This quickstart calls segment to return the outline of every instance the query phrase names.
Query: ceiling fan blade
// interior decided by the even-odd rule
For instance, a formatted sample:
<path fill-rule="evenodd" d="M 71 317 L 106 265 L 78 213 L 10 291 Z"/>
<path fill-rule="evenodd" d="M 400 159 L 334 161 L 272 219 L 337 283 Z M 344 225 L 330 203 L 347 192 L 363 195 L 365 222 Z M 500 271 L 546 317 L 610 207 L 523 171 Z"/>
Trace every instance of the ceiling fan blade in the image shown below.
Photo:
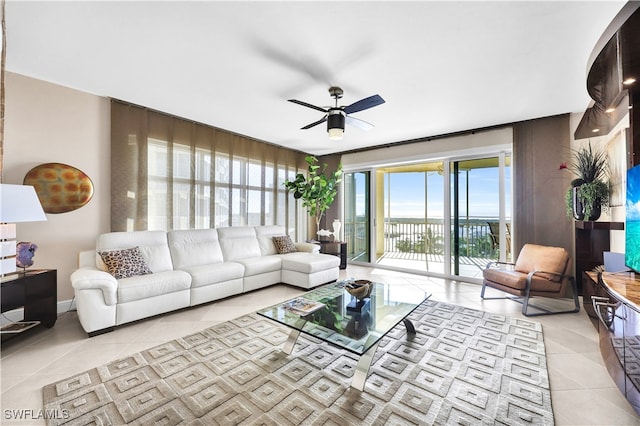
<path fill-rule="evenodd" d="M 378 95 L 374 95 L 367 98 L 365 98 L 345 107 L 344 108 L 344 113 L 349 114 L 368 109 L 379 105 L 385 102 L 383 98 Z"/>
<path fill-rule="evenodd" d="M 353 126 L 365 131 L 371 130 L 374 126 L 374 125 L 365 121 L 350 116 L 346 116 L 345 121 L 346 123 Z"/>
<path fill-rule="evenodd" d="M 294 103 L 310 108 L 320 111 L 325 112 L 326 114 L 327 110 L 317 106 L 301 101 L 293 99 L 289 99 L 288 101 Z"/>
<path fill-rule="evenodd" d="M 322 119 L 310 124 L 305 126 L 301 128 L 301 130 L 305 130 L 313 127 L 327 121 L 327 116 L 326 116 L 322 118 Z"/>

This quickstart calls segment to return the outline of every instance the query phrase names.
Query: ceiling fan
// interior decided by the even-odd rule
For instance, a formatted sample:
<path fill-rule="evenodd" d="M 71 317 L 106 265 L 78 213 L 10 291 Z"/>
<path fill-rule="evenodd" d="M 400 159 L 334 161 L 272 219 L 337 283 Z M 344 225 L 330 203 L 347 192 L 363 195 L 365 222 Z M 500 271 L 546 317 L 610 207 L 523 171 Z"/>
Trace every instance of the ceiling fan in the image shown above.
<path fill-rule="evenodd" d="M 294 103 L 326 113 L 324 117 L 317 121 L 300 128 L 303 129 L 308 129 L 327 121 L 327 130 L 329 134 L 329 139 L 334 140 L 341 140 L 344 132 L 345 122 L 363 130 L 369 130 L 375 126 L 365 121 L 350 116 L 350 114 L 368 109 L 384 103 L 384 99 L 377 94 L 360 100 L 347 106 L 338 106 L 338 99 L 342 98 L 343 94 L 343 90 L 339 87 L 332 86 L 328 89 L 330 94 L 335 100 L 335 106 L 326 108 L 319 107 L 305 102 L 294 99 L 290 99 L 287 101 Z"/>

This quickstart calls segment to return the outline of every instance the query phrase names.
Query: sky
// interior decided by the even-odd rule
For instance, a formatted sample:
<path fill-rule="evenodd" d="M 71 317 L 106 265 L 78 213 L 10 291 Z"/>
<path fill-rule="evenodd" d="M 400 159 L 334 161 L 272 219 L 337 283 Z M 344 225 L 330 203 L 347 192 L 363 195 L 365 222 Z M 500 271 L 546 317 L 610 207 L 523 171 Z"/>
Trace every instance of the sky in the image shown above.
<path fill-rule="evenodd" d="M 469 172 L 469 191 L 466 190 L 466 172 L 460 172 L 460 188 L 461 194 L 460 215 L 466 215 L 466 205 L 465 196 L 468 191 L 469 197 L 469 216 L 474 217 L 499 217 L 498 168 L 487 168 L 485 169 L 474 169 Z M 407 217 L 411 218 L 424 217 L 424 210 L 425 190 L 423 173 L 391 173 L 390 216 L 394 218 Z M 443 177 L 434 171 L 427 174 L 427 192 L 428 208 L 427 213 L 428 217 L 439 218 L 444 217 L 443 188 Z M 510 211 L 509 204 L 510 196 L 507 196 L 507 211 Z M 385 205 L 385 215 L 388 215 L 387 205 Z"/>

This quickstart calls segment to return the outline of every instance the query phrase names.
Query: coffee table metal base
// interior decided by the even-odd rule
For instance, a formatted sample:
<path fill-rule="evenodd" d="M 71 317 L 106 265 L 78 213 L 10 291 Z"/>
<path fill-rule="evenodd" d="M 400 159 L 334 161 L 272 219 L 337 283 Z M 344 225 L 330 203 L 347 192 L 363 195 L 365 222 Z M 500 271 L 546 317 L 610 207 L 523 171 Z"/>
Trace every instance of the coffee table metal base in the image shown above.
<path fill-rule="evenodd" d="M 374 355 L 381 340 L 376 343 L 360 356 L 350 386 L 360 391 L 363 391 L 366 380 Z M 283 346 L 282 351 L 288 355 L 292 353 L 293 349 L 298 338 L 301 333 L 298 329 L 292 329 L 286 341 Z M 406 328 L 408 334 L 415 335 L 416 331 L 414 325 L 409 319 L 405 318 L 403 322 Z"/>
<path fill-rule="evenodd" d="M 380 341 L 379 341 L 363 354 L 361 356 L 356 366 L 355 372 L 352 378 L 351 384 L 350 386 L 360 391 L 363 391 L 368 372 L 374 356 Z"/>
<path fill-rule="evenodd" d="M 282 351 L 288 355 L 292 353 L 293 349 L 298 338 L 300 334 L 300 330 L 293 329 L 290 333 L 287 340 L 284 344 L 282 350 Z"/>

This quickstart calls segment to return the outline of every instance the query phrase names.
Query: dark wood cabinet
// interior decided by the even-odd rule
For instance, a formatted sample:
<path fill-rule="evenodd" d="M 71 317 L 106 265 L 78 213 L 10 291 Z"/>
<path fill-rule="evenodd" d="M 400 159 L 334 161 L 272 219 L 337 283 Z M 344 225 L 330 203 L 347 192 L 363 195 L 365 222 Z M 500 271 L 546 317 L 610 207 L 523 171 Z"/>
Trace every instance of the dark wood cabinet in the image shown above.
<path fill-rule="evenodd" d="M 633 273 L 615 274 L 596 274 L 595 282 L 593 273 L 585 274 L 586 288 L 592 288 L 594 293 L 590 298 L 591 310 L 597 319 L 596 325 L 598 328 L 600 351 L 608 371 L 613 380 L 637 413 L 640 414 L 640 306 L 638 298 L 640 294 L 640 282 Z M 585 309 L 589 313 L 587 309 L 587 301 L 585 298 Z"/>
<path fill-rule="evenodd" d="M 588 271 L 583 273 L 582 281 L 583 285 L 583 290 L 582 294 L 583 298 L 583 306 L 585 311 L 590 318 L 597 321 L 597 315 L 594 308 L 593 299 L 599 297 L 608 297 L 608 295 L 602 284 L 598 283 L 599 276 L 598 272 Z M 597 322 L 593 324 L 597 326 Z"/>
<path fill-rule="evenodd" d="M 54 326 L 57 318 L 57 270 L 35 270 L 24 273 L 11 274 L 2 278 L 0 303 L 2 313 L 23 307 L 24 313 L 23 321 L 37 321 L 49 328 Z M 15 334 L 12 333 L 2 333 L 3 340 Z"/>
<path fill-rule="evenodd" d="M 586 271 L 590 271 L 595 267 L 603 264 L 603 251 L 610 251 L 610 230 L 624 230 L 624 222 L 575 221 L 575 247 L 576 279 L 579 294 L 583 294 L 583 287 L 582 274 Z"/>
<path fill-rule="evenodd" d="M 347 265 L 347 242 L 333 241 L 319 241 L 321 253 L 330 254 L 340 257 L 340 269 L 346 269 Z"/>

